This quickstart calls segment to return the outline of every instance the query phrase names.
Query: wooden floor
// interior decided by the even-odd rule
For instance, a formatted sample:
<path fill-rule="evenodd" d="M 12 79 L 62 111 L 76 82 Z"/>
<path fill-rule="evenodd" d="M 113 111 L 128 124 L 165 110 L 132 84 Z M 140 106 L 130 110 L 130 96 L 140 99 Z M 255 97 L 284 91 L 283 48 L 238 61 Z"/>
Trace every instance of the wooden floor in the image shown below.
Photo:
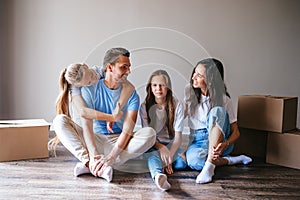
<path fill-rule="evenodd" d="M 195 179 L 199 172 L 195 171 L 184 171 L 176 172 L 168 178 L 172 186 L 171 190 L 167 192 L 162 192 L 155 186 L 150 177 L 149 173 L 128 173 L 115 170 L 112 183 L 107 183 L 104 179 L 96 178 L 90 175 L 85 175 L 78 177 L 73 177 L 73 168 L 77 161 L 63 146 L 59 146 L 57 153 L 58 157 L 50 156 L 50 158 L 24 161 L 4 162 L 0 163 L 0 199 L 300 199 L 300 170 L 293 169 L 267 164 L 255 158 L 253 163 L 247 166 L 240 165 L 232 166 L 226 166 L 217 168 L 212 183 L 200 185 L 195 183 Z M 133 161 L 128 164 L 134 166 L 138 161 Z"/>

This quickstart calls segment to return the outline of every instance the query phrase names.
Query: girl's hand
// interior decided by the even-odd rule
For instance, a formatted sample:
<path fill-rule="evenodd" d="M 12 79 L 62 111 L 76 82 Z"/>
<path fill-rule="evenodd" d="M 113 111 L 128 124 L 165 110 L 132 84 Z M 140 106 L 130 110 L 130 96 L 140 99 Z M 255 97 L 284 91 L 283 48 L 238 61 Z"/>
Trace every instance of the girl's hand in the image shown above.
<path fill-rule="evenodd" d="M 107 122 L 107 128 L 108 132 L 113 133 L 113 131 L 112 127 L 114 123 L 115 122 Z"/>
<path fill-rule="evenodd" d="M 168 166 L 168 165 L 172 164 L 172 157 L 170 152 L 168 148 L 164 145 L 161 145 L 163 146 L 159 149 L 162 162 L 163 162 L 164 166 Z"/>
<path fill-rule="evenodd" d="M 172 164 L 170 164 L 166 166 L 163 171 L 164 171 L 168 174 L 171 175 L 169 174 L 173 174 L 173 171 Z"/>
<path fill-rule="evenodd" d="M 122 118 L 123 112 L 121 109 L 120 103 L 117 103 L 117 105 L 115 109 L 113 110 L 112 114 L 113 118 L 113 122 L 118 121 Z"/>

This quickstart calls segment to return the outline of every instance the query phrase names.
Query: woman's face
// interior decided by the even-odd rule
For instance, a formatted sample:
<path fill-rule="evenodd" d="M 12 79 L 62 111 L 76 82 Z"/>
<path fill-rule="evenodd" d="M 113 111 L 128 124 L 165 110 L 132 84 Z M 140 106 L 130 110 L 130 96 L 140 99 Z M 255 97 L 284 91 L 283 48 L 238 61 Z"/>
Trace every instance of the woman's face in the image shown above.
<path fill-rule="evenodd" d="M 98 81 L 98 77 L 95 72 L 95 71 L 89 68 L 88 67 L 86 64 L 83 64 L 81 67 L 83 71 L 83 76 L 80 82 L 76 83 L 76 86 L 79 87 L 84 86 L 88 86 L 92 85 Z"/>
<path fill-rule="evenodd" d="M 156 75 L 158 76 L 153 76 L 151 80 L 151 90 L 155 97 L 155 99 L 162 99 L 166 98 L 167 93 L 168 89 L 166 79 L 163 75 Z"/>
<path fill-rule="evenodd" d="M 205 91 L 207 87 L 206 82 L 206 70 L 204 66 L 205 65 L 199 64 L 196 68 L 192 78 L 193 82 L 193 87 L 195 88 L 199 88 L 204 91 Z"/>

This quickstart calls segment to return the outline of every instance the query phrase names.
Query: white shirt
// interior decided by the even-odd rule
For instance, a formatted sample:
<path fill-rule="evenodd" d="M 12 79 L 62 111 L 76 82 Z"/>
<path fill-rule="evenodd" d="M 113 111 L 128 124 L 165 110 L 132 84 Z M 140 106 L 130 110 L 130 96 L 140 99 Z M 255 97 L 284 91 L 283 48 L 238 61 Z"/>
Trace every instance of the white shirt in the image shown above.
<path fill-rule="evenodd" d="M 156 114 L 156 120 L 155 127 L 153 127 L 157 133 L 157 138 L 160 142 L 164 142 L 169 143 L 171 140 L 169 136 L 168 128 L 166 124 L 166 113 L 165 109 L 162 109 L 156 108 L 155 112 Z M 174 98 L 175 114 L 173 126 L 174 126 L 174 131 L 177 132 L 182 132 L 184 127 L 184 117 L 183 104 L 178 100 Z M 145 102 L 141 104 L 140 111 L 141 112 L 139 112 L 141 120 L 142 127 L 149 127 L 147 114 L 146 109 Z"/>
<path fill-rule="evenodd" d="M 201 129 L 206 128 L 206 121 L 208 113 L 210 109 L 210 105 L 209 98 L 208 96 L 201 95 L 201 104 L 199 104 L 194 108 L 192 108 L 196 110 L 193 116 L 190 112 L 191 97 L 189 84 L 185 89 L 185 93 L 184 100 L 186 106 L 188 110 L 188 122 L 189 128 L 196 130 L 197 129 Z M 237 119 L 234 112 L 233 105 L 232 101 L 228 96 L 224 95 L 224 107 L 229 115 L 229 119 L 230 123 L 236 122 L 238 120 Z"/>

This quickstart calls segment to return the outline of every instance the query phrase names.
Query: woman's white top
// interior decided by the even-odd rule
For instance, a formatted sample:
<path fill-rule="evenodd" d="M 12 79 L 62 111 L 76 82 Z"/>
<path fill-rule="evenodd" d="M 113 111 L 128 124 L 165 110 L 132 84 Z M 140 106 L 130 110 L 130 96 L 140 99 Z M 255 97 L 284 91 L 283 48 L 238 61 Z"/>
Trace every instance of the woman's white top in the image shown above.
<path fill-rule="evenodd" d="M 187 109 L 188 123 L 189 128 L 196 130 L 197 129 L 201 129 L 206 128 L 206 121 L 208 113 L 210 109 L 210 104 L 209 99 L 210 97 L 202 95 L 201 96 L 201 103 L 197 105 L 194 109 L 195 111 L 193 115 L 191 114 L 190 110 L 191 100 L 190 87 L 189 85 L 185 87 L 185 89 L 184 102 L 186 106 Z M 230 123 L 236 122 L 237 120 L 234 112 L 233 105 L 232 101 L 228 96 L 224 95 L 224 107 L 229 115 L 229 119 Z"/>

